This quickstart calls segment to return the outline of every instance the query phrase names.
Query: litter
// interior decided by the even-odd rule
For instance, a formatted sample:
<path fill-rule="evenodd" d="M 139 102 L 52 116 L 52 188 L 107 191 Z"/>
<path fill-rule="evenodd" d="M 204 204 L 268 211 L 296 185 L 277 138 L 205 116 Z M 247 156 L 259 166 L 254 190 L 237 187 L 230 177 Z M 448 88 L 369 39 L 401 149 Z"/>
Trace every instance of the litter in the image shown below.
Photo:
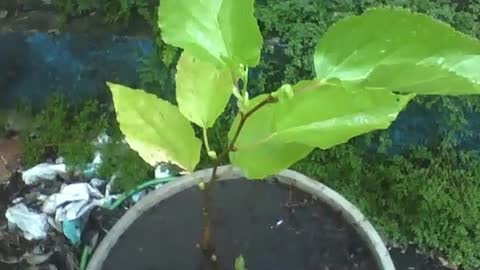
<path fill-rule="evenodd" d="M 54 253 L 53 251 L 47 252 L 45 253 L 41 247 L 40 246 L 36 246 L 33 250 L 32 252 L 28 252 L 23 255 L 23 259 L 29 264 L 32 265 L 38 265 L 43 263 L 47 261 Z"/>
<path fill-rule="evenodd" d="M 100 151 L 96 151 L 94 155 L 94 157 L 91 163 L 88 163 L 84 171 L 83 170 L 83 175 L 88 178 L 92 178 L 95 176 L 98 169 L 101 165 L 103 163 L 102 156 Z M 97 149 L 101 147 L 101 146 L 110 142 L 110 137 L 104 132 L 97 136 L 96 140 L 92 143 Z"/>
<path fill-rule="evenodd" d="M 131 196 L 132 201 L 136 202 L 135 203 L 137 202 L 146 195 L 146 191 L 145 190 L 141 190 L 143 191 L 140 191 L 136 193 Z"/>
<path fill-rule="evenodd" d="M 87 201 L 91 199 L 98 199 L 103 198 L 103 195 L 96 189 L 92 187 L 87 183 L 77 183 L 63 186 L 59 193 L 54 194 L 47 198 L 42 208 L 42 211 L 48 214 L 54 214 L 57 209 L 58 208 L 69 202 Z"/>
<path fill-rule="evenodd" d="M 25 252 L 25 253 L 20 256 L 4 256 L 6 255 L 0 256 L 0 262 L 4 263 L 5 264 L 19 264 L 25 261 L 27 263 L 32 266 L 42 264 L 48 260 L 54 253 L 53 251 L 45 252 L 44 251 L 40 246 L 35 246 L 32 251 Z"/>
<path fill-rule="evenodd" d="M 98 169 L 102 163 L 101 145 L 109 142 L 110 138 L 102 133 L 93 143 L 98 150 L 89 164 L 82 170 L 70 173 L 63 157 L 56 158 L 55 163 L 41 163 L 22 173 L 22 181 L 29 186 L 27 193 L 22 193 L 22 197 L 16 199 L 16 205 L 8 209 L 6 214 L 10 229 L 21 229 L 26 240 L 46 239 L 49 234 L 48 242 L 58 236 L 57 232 L 64 234 L 58 238 L 70 247 L 82 245 L 82 240 L 88 242 L 88 235 L 92 231 L 85 231 L 93 209 L 98 208 L 109 209 L 107 216 L 116 208 L 123 205 L 128 200 L 128 205 L 138 202 L 149 192 L 175 179 L 179 174 L 174 172 L 174 169 L 162 166 L 158 166 L 155 170 L 155 179 L 147 181 L 132 190 L 118 194 L 112 194 L 114 184 L 117 176 L 112 174 L 110 181 L 96 178 Z M 51 253 L 45 252 L 28 251 L 25 258 L 20 258 L 21 261 L 26 261 L 31 265 L 47 263 Z M 84 264 L 88 261 L 88 256 L 96 244 L 92 242 L 84 243 L 84 253 L 82 257 Z M 74 179 L 78 176 L 80 181 L 89 181 L 66 184 L 56 180 L 60 177 L 68 181 L 70 175 Z M 72 267 L 64 269 L 76 268 L 75 258 L 73 256 Z M 96 238 L 98 238 L 98 232 L 94 231 Z M 36 212 L 37 208 L 40 212 Z"/>
<path fill-rule="evenodd" d="M 88 178 L 93 178 L 96 174 L 97 170 L 102 163 L 102 159 L 101 154 L 100 152 L 96 152 L 94 156 L 94 158 L 92 162 L 87 164 L 87 165 L 84 171 L 83 170 L 83 175 Z"/>
<path fill-rule="evenodd" d="M 170 177 L 173 175 L 171 171 L 167 169 L 162 166 L 157 166 L 155 169 L 154 176 L 155 174 L 155 179 L 160 179 Z"/>
<path fill-rule="evenodd" d="M 106 132 L 102 132 L 102 133 L 98 135 L 96 139 L 93 143 L 96 146 L 105 145 L 103 144 L 108 144 L 111 140 L 110 141 L 110 137 Z"/>
<path fill-rule="evenodd" d="M 27 208 L 26 204 L 20 203 L 7 209 L 5 215 L 10 224 L 14 225 L 22 230 L 24 234 L 24 237 L 28 240 L 46 239 L 49 227 L 47 219 L 47 215 L 43 213 L 36 213 Z"/>
<path fill-rule="evenodd" d="M 93 187 L 88 183 L 75 183 L 62 187 L 59 193 L 53 194 L 47 199 L 43 205 L 42 210 L 45 213 L 51 215 L 55 214 L 54 227 L 61 228 L 65 236 L 70 240 L 72 244 L 76 245 L 80 244 L 81 234 L 90 214 L 91 210 L 96 207 L 105 205 L 110 199 L 101 194 L 97 189 Z"/>
<path fill-rule="evenodd" d="M 90 183 L 91 186 L 95 188 L 99 189 L 105 185 L 106 185 L 106 181 L 98 178 L 92 178 L 89 183 Z"/>
<path fill-rule="evenodd" d="M 41 163 L 26 171 L 22 173 L 22 178 L 26 185 L 33 185 L 38 183 L 42 181 L 51 181 L 55 180 L 58 175 L 65 179 L 68 179 L 67 172 L 67 168 L 65 164 L 57 164 Z"/>
<path fill-rule="evenodd" d="M 63 157 L 59 157 L 55 160 L 55 164 L 64 164 L 65 163 L 65 159 Z"/>
<path fill-rule="evenodd" d="M 85 223 L 84 220 L 86 219 L 76 219 L 74 220 L 66 220 L 62 222 L 63 233 L 65 236 L 73 245 L 78 246 L 81 242 L 81 235 L 84 228 Z"/>
<path fill-rule="evenodd" d="M 58 208 L 55 217 L 56 221 L 73 220 L 89 214 L 92 209 L 98 206 L 102 206 L 105 202 L 102 200 L 86 200 L 82 201 L 78 201 L 69 203 L 64 206 Z"/>

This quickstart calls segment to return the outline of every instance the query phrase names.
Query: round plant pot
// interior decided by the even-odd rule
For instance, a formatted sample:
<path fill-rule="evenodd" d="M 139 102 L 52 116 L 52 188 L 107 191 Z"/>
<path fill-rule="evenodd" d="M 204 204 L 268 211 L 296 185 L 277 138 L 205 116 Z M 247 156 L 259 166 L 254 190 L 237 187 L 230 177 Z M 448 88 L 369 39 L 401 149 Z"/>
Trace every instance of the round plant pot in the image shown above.
<path fill-rule="evenodd" d="M 212 242 L 215 248 L 218 268 L 212 268 L 211 260 L 203 256 L 198 244 L 200 240 L 202 228 L 202 219 L 203 193 L 198 187 L 199 183 L 210 179 L 211 169 L 203 170 L 180 178 L 150 193 L 131 208 L 112 228 L 96 249 L 88 265 L 88 270 L 133 269 L 139 270 L 170 269 L 192 270 L 203 269 L 233 269 L 236 256 L 243 255 L 248 269 L 252 270 L 277 269 L 342 269 L 395 270 L 394 266 L 382 239 L 360 211 L 343 197 L 328 187 L 295 171 L 286 170 L 264 181 L 245 181 L 241 172 L 231 166 L 223 166 L 218 169 L 219 181 L 213 190 L 212 231 Z"/>

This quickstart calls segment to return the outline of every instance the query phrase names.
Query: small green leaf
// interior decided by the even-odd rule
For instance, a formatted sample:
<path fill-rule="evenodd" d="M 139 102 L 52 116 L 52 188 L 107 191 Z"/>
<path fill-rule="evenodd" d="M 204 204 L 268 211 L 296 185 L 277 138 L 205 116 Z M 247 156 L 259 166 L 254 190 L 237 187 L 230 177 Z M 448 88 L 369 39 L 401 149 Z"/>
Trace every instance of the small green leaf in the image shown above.
<path fill-rule="evenodd" d="M 245 261 L 242 255 L 241 255 L 237 257 L 235 261 L 235 270 L 247 270 L 246 266 L 245 265 Z"/>
<path fill-rule="evenodd" d="M 301 82 L 293 87 L 295 94 L 292 99 L 284 99 L 260 109 L 247 120 L 235 144 L 236 151 L 230 154 L 231 162 L 242 169 L 249 178 L 263 178 L 288 167 L 305 156 L 315 147 L 326 149 L 345 142 L 351 138 L 374 130 L 387 128 L 414 95 L 396 95 L 388 91 L 366 91 L 362 89 L 357 91 L 349 90 L 337 85 L 325 84 L 319 80 Z M 229 134 L 230 140 L 239 122 L 238 116 L 234 122 Z M 262 95 L 252 100 L 252 104 L 257 104 L 266 97 Z"/>
<path fill-rule="evenodd" d="M 161 162 L 171 162 L 189 171 L 193 171 L 200 158 L 201 141 L 195 137 L 193 128 L 185 117 L 179 112 L 177 107 L 142 90 L 135 90 L 122 85 L 107 83 L 112 93 L 115 108 L 120 128 L 127 142 L 133 150 L 137 151 L 142 158 L 148 163 L 153 166 L 157 165 Z"/>
<path fill-rule="evenodd" d="M 219 115 L 223 112 L 231 94 L 234 86 L 231 74 L 228 68 L 223 68 L 219 69 L 207 62 L 204 62 L 195 58 L 186 51 L 184 51 L 181 56 L 177 65 L 176 82 L 176 97 L 180 111 L 185 117 L 199 126 L 206 128 L 212 127 Z"/>
<path fill-rule="evenodd" d="M 258 65 L 263 40 L 254 15 L 254 0 L 210 0 L 202 1 L 180 0 L 161 0 L 159 8 L 159 26 L 162 32 L 162 37 L 166 43 L 188 50 L 195 57 L 219 66 L 244 64 L 252 67 Z"/>
<path fill-rule="evenodd" d="M 315 51 L 315 67 L 318 78 L 327 81 L 334 78 L 342 80 L 346 84 L 369 89 L 383 89 L 407 93 L 430 94 L 444 94 L 455 95 L 480 93 L 480 41 L 456 31 L 449 26 L 426 15 L 413 13 L 406 10 L 394 8 L 379 8 L 370 10 L 362 15 L 350 17 L 339 22 L 330 28 L 320 40 Z"/>

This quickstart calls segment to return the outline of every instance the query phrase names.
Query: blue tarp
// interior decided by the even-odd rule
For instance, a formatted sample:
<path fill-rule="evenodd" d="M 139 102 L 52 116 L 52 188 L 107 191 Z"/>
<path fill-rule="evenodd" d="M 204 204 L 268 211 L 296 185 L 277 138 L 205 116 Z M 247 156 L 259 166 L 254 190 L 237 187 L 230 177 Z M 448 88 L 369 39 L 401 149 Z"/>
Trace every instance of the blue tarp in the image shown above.
<path fill-rule="evenodd" d="M 62 93 L 74 100 L 97 96 L 100 91 L 105 91 L 105 81 L 116 81 L 134 87 L 138 86 L 139 80 L 137 73 L 139 59 L 153 52 L 153 44 L 150 39 L 139 37 L 95 36 L 79 34 L 68 34 L 52 35 L 45 33 L 2 33 L 0 37 L 0 104 L 2 108 L 11 107 L 22 98 L 27 99 L 35 106 L 41 106 L 47 97 L 54 92 Z"/>

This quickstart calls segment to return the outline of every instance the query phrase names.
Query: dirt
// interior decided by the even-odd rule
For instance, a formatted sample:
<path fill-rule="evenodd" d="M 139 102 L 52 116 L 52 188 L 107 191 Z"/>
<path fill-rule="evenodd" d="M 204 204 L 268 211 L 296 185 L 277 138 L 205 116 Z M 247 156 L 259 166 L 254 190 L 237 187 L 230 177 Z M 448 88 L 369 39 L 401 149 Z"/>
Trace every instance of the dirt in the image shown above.
<path fill-rule="evenodd" d="M 444 266 L 442 264 L 439 260 L 435 260 L 424 254 L 419 252 L 413 245 L 405 249 L 395 248 L 390 249 L 390 254 L 397 270 L 447 270 L 458 269 Z"/>
<path fill-rule="evenodd" d="M 236 257 L 242 254 L 246 260 L 248 269 L 271 269 L 282 270 L 301 269 L 310 270 L 376 269 L 371 254 L 350 226 L 345 223 L 340 214 L 324 204 L 314 200 L 304 193 L 298 192 L 291 193 L 289 189 L 282 185 L 262 182 L 232 180 L 226 183 L 219 183 L 214 192 L 214 224 L 213 238 L 220 269 L 233 269 L 233 263 Z M 115 246 L 106 262 L 104 269 L 133 269 L 144 270 L 163 269 L 202 270 L 211 269 L 210 263 L 197 247 L 202 223 L 201 215 L 202 197 L 198 188 L 192 188 L 169 199 L 147 213 L 134 224 Z"/>

